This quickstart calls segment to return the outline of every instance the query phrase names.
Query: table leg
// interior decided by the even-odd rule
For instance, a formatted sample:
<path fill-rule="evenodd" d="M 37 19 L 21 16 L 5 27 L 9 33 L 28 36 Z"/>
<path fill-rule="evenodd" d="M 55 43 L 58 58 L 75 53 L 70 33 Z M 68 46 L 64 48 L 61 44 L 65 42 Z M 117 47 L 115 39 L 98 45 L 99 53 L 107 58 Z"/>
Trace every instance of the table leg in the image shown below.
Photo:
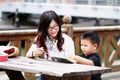
<path fill-rule="evenodd" d="M 5 71 L 8 76 L 10 80 L 19 80 L 17 79 L 21 80 L 25 80 L 25 79 L 21 72 L 19 71 L 7 70 L 5 70 Z"/>

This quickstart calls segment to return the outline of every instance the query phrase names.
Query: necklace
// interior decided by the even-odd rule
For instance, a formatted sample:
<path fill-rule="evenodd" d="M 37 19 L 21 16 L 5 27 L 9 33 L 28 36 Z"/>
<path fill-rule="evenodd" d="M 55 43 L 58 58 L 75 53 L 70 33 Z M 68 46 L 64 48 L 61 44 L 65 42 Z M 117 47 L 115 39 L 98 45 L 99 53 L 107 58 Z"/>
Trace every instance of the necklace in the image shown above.
<path fill-rule="evenodd" d="M 51 44 L 51 48 L 52 50 L 54 43 L 55 45 L 56 40 L 57 39 L 51 39 L 52 43 Z"/>
<path fill-rule="evenodd" d="M 52 50 L 55 43 L 56 42 L 56 38 L 50 37 L 49 35 L 49 38 L 51 41 L 50 47 L 51 49 Z"/>

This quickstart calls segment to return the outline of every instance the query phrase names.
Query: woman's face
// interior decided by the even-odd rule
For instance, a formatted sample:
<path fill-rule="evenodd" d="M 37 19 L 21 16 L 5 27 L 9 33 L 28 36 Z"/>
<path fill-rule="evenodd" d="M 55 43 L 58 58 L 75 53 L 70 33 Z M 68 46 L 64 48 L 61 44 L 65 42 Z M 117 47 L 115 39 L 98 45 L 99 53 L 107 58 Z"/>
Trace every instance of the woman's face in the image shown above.
<path fill-rule="evenodd" d="M 57 36 L 59 29 L 59 27 L 55 20 L 52 20 L 50 23 L 49 27 L 48 28 L 48 35 L 53 38 L 55 38 Z"/>

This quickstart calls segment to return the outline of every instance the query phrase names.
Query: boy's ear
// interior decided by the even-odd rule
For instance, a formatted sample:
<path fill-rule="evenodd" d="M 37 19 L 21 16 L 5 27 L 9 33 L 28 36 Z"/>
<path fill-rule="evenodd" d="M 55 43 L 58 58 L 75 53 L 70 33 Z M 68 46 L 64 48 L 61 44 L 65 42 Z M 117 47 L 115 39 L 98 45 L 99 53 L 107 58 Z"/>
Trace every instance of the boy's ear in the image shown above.
<path fill-rule="evenodd" d="M 93 45 L 96 50 L 98 46 L 98 45 L 96 43 Z"/>

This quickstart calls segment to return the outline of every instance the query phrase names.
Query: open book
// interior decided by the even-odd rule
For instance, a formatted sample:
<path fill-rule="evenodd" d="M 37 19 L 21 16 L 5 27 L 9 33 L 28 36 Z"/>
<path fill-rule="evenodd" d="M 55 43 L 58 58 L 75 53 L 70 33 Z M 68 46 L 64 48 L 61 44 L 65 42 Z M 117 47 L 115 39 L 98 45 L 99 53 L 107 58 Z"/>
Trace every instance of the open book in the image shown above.
<path fill-rule="evenodd" d="M 66 57 L 65 57 L 53 56 L 51 57 L 59 62 L 68 63 L 74 63 L 71 61 Z"/>

